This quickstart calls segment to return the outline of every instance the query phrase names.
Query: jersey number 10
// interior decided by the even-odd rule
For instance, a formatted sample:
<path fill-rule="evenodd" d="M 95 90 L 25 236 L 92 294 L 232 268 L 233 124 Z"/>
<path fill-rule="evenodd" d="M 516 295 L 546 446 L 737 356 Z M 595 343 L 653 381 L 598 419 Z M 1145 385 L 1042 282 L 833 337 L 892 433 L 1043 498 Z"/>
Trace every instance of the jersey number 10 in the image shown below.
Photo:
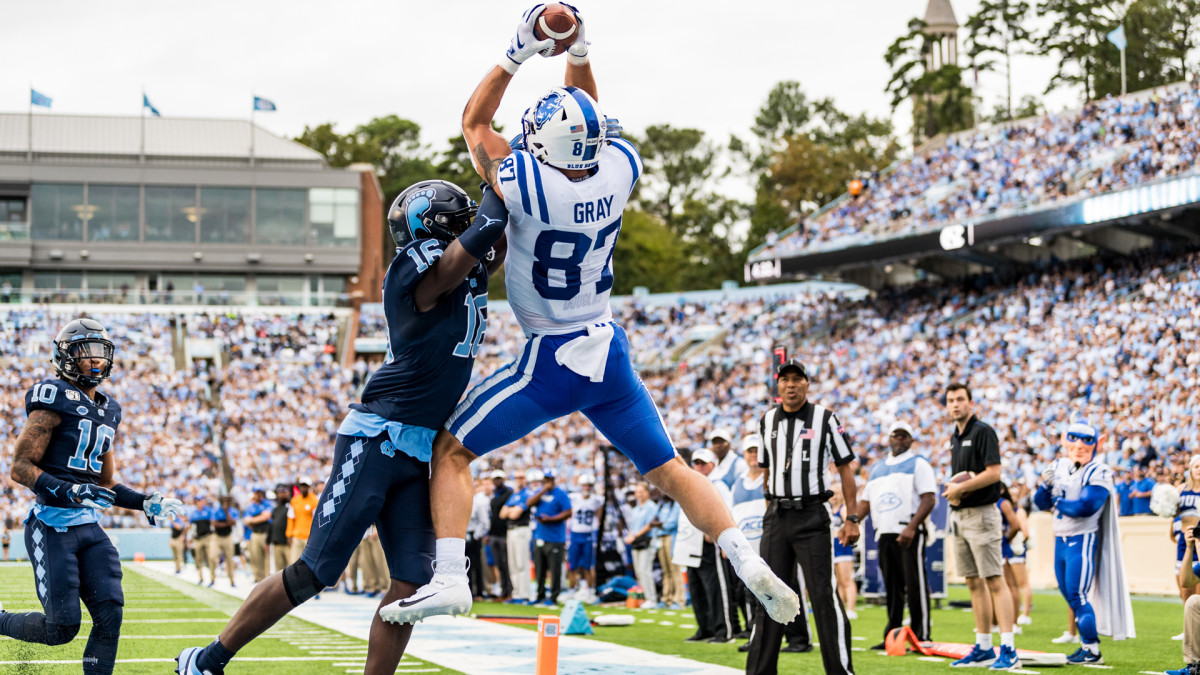
<path fill-rule="evenodd" d="M 93 421 L 88 419 L 81 419 L 78 424 L 79 430 L 79 439 L 75 453 L 68 461 L 68 468 L 74 471 L 88 471 L 99 474 L 102 469 L 102 458 L 111 448 L 115 432 L 114 428 L 103 424 L 97 426 L 94 439 L 92 433 Z"/>

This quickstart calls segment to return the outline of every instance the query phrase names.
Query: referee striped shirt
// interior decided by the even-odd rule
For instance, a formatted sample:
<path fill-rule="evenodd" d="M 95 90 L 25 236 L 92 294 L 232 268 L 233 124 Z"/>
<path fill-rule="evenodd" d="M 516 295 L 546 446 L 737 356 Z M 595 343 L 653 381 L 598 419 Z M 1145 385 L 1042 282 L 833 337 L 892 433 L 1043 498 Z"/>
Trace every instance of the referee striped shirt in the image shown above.
<path fill-rule="evenodd" d="M 779 404 L 771 408 L 760 418 L 759 429 L 763 442 L 758 452 L 758 463 L 765 471 L 764 493 L 766 497 L 798 498 L 823 496 L 827 489 L 825 477 L 828 463 L 832 461 L 837 466 L 845 465 L 855 458 L 843 426 L 834 413 L 823 406 L 806 401 L 798 411 L 788 413 Z"/>

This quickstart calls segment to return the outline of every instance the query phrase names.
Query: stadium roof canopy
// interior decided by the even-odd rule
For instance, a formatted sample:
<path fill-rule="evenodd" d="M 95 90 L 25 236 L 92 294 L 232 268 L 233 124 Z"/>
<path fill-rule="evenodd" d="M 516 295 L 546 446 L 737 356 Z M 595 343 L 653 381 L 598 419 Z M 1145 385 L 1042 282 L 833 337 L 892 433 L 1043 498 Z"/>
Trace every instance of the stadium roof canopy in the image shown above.
<path fill-rule="evenodd" d="M 325 164 L 323 157 L 314 150 L 256 126 L 247 120 L 69 115 L 46 113 L 28 114 L 0 112 L 0 157 L 23 158 L 30 153 L 40 158 L 54 156 L 76 158 L 95 156 L 113 160 L 122 158 L 162 160 L 179 159 L 236 159 L 248 162 L 250 158 L 272 164 L 292 164 L 309 168 L 322 168 Z"/>

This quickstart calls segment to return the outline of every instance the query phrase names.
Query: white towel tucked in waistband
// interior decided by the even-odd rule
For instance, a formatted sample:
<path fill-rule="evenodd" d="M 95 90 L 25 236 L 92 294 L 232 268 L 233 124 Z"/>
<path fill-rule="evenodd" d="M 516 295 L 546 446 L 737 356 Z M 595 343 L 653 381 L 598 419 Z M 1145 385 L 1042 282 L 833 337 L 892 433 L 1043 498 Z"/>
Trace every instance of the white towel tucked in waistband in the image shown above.
<path fill-rule="evenodd" d="M 571 340 L 558 348 L 555 355 L 557 363 L 566 367 L 578 374 L 598 383 L 603 381 L 611 341 L 614 335 L 612 323 L 588 325 L 587 330 L 588 334 Z"/>

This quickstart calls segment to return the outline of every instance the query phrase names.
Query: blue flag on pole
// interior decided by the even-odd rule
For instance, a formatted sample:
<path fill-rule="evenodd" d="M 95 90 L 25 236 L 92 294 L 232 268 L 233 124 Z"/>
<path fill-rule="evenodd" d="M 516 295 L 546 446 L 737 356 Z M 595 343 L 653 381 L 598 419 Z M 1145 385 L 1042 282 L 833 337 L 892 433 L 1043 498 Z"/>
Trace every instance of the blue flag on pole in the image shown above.
<path fill-rule="evenodd" d="M 1123 25 L 1122 25 L 1107 34 L 1107 40 L 1116 46 L 1120 50 L 1124 51 L 1127 46 L 1127 41 Z"/>
<path fill-rule="evenodd" d="M 50 97 L 31 89 L 31 105 L 49 108 L 51 107 L 52 101 L 51 97 Z"/>
<path fill-rule="evenodd" d="M 276 107 L 274 103 L 267 99 L 256 96 L 254 98 L 254 110 L 261 111 L 276 111 Z"/>
<path fill-rule="evenodd" d="M 149 110 L 153 115 L 157 117 L 161 117 L 160 113 L 152 104 L 149 100 L 147 95 L 143 93 L 143 107 Z"/>

